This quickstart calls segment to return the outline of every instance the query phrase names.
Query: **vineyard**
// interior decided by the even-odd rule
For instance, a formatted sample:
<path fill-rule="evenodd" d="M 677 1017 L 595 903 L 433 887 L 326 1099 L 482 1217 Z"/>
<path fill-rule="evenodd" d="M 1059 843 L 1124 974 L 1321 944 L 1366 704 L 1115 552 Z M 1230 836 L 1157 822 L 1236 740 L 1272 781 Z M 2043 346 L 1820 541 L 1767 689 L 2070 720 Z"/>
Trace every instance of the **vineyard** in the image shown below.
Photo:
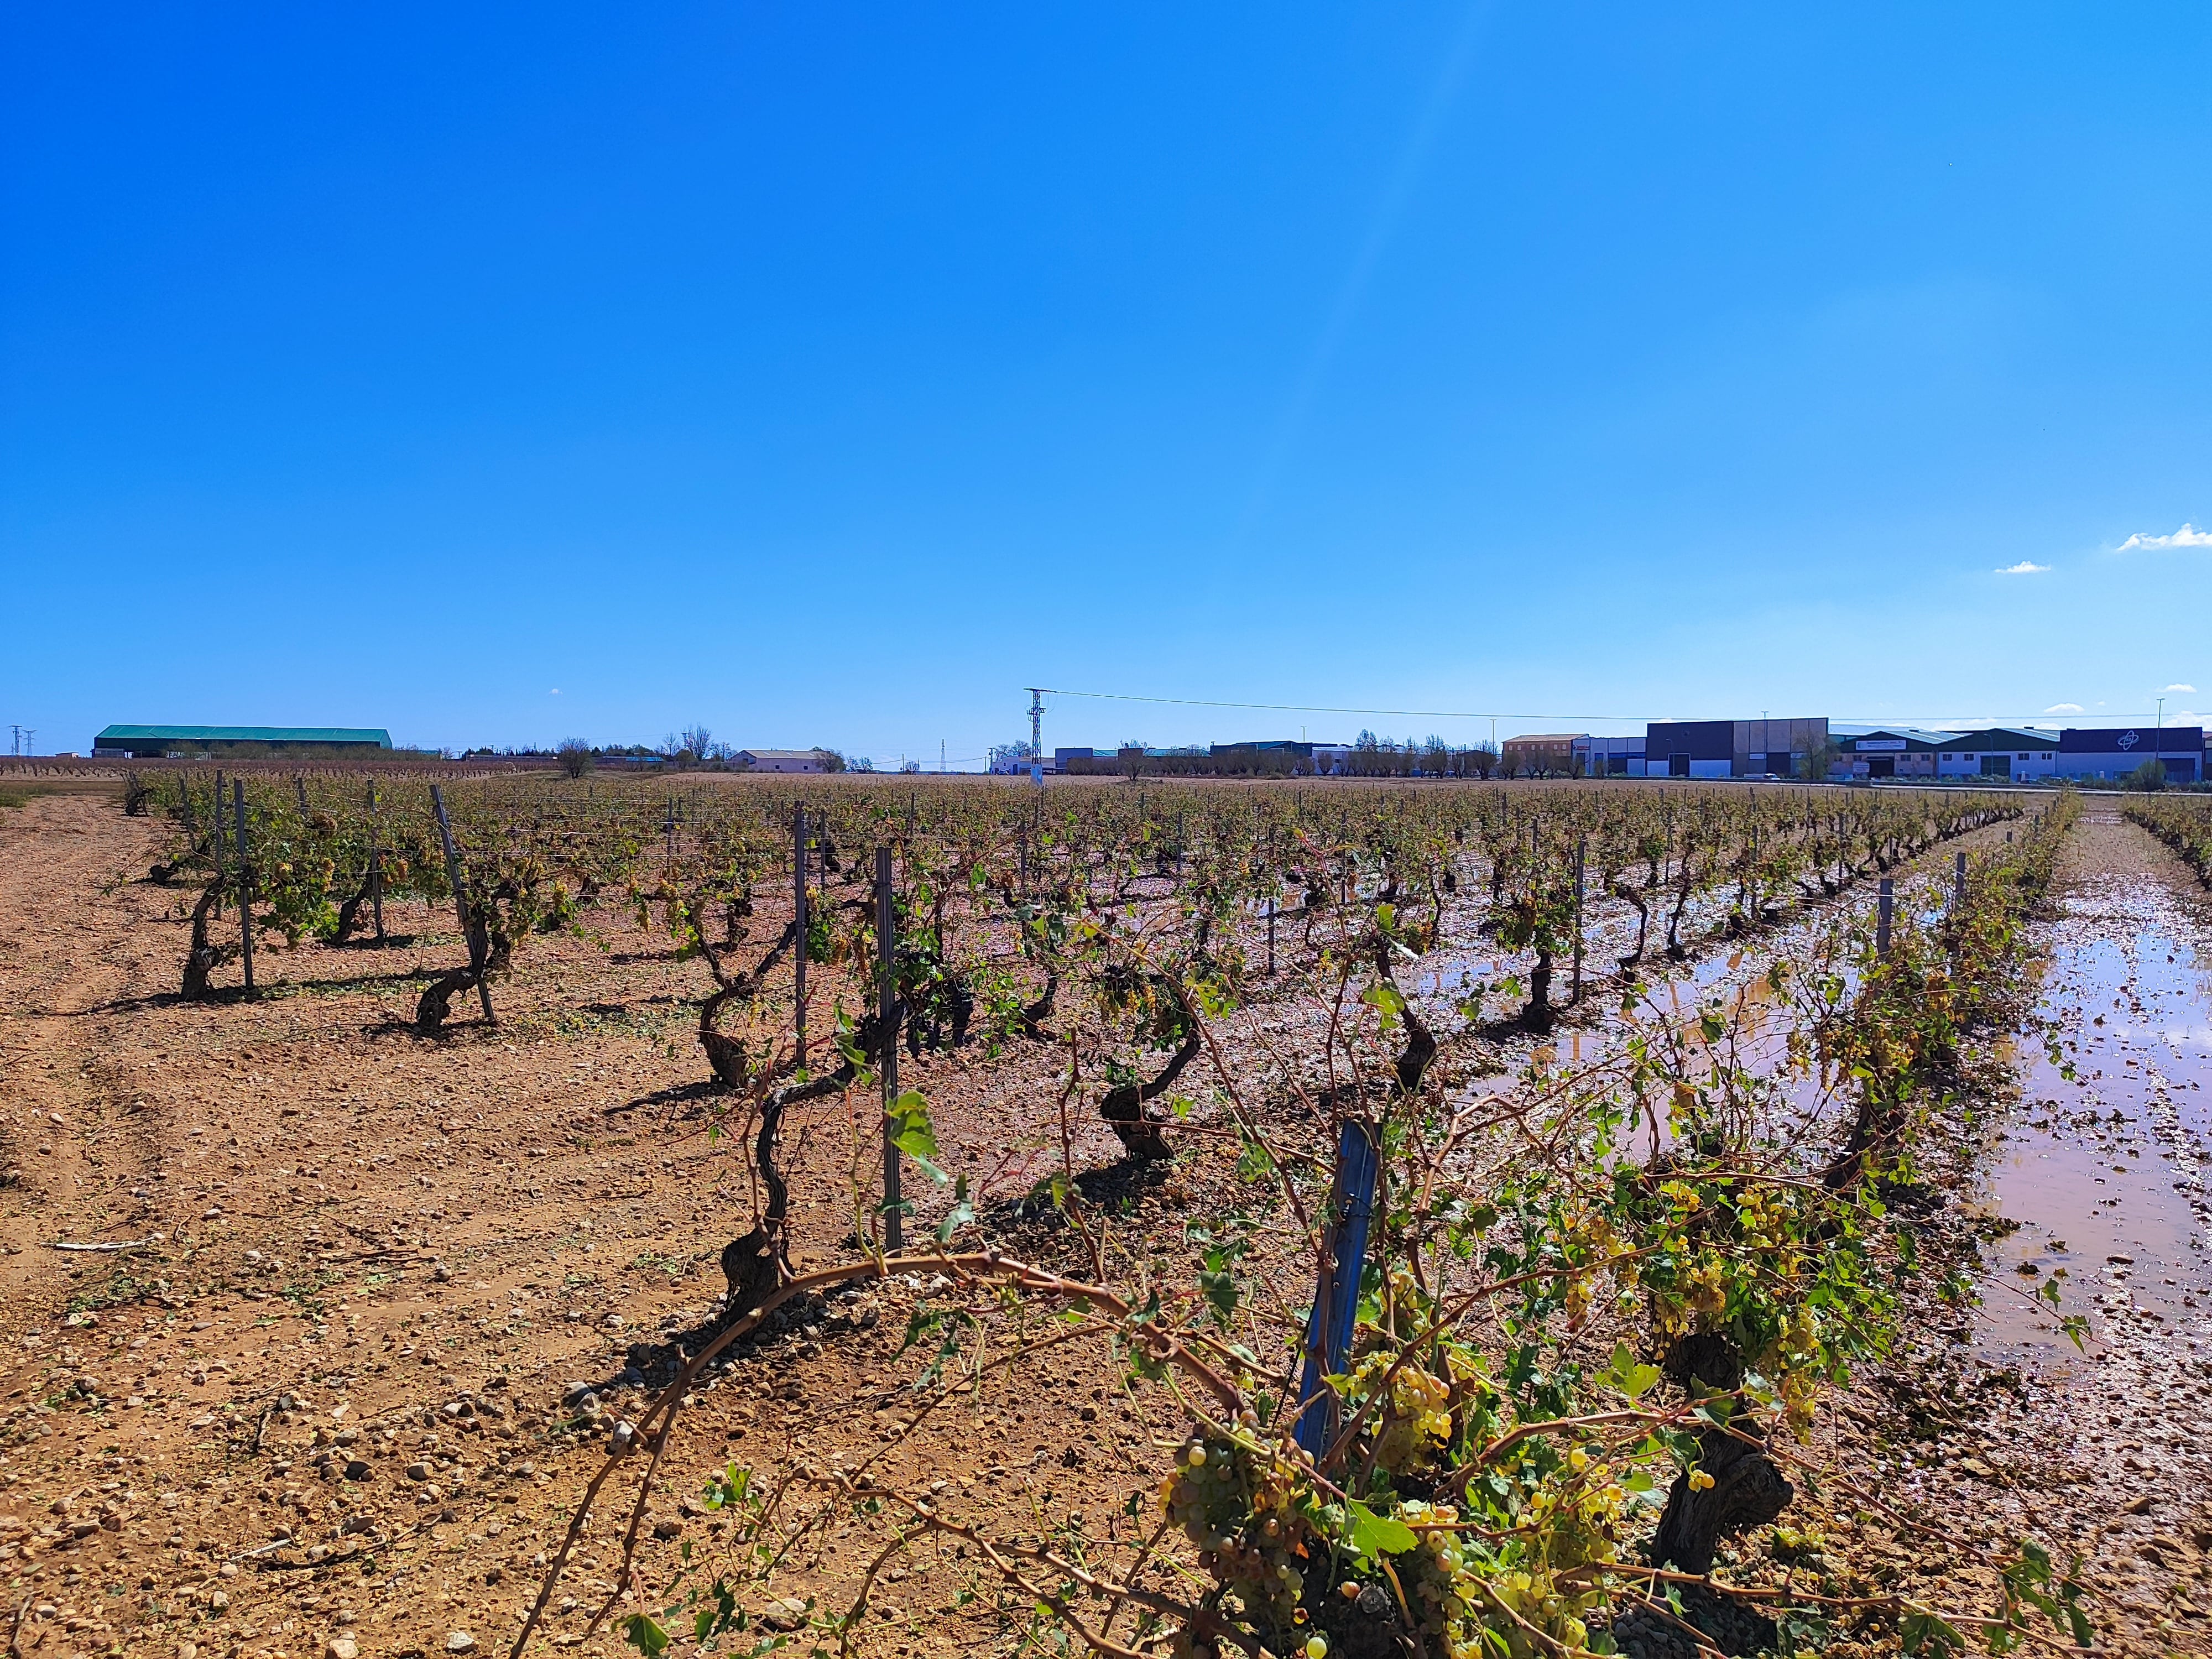
<path fill-rule="evenodd" d="M 436 1076 L 444 1134 L 508 1055 L 579 1054 L 651 1013 L 659 1086 L 617 1104 L 507 1119 L 508 1151 L 641 1146 L 645 1206 L 696 1217 L 672 1259 L 712 1274 L 621 1352 L 619 1376 L 430 1407 L 399 1399 L 353 1419 L 392 1465 L 424 1427 L 414 1514 L 358 1512 L 343 1485 L 328 1522 L 286 1528 L 260 1567 L 379 1575 L 452 1524 L 452 1433 L 502 1423 L 499 1473 L 565 1471 L 497 1603 L 501 1647 L 623 1642 L 636 1649 L 1325 1655 L 1915 1651 L 2091 1644 L 2091 1599 L 2076 1563 L 2024 1523 L 1971 1575 L 1907 1587 L 1860 1571 L 1838 1540 L 1830 1486 L 1862 1480 L 1824 1437 L 1839 1392 L 1976 1295 L 1971 1249 L 1935 1218 L 1999 1097 L 1990 1057 L 2036 1003 L 2035 927 L 2078 810 L 2074 796 L 1688 786 L 1069 782 L 1048 788 L 883 779 L 720 780 L 680 793 L 655 780 L 181 772 L 131 779 L 121 805 L 153 854 L 131 879 L 165 908 L 167 1056 L 198 1021 L 314 1015 L 331 996 L 373 994 L 363 1049 Z M 167 1244 L 159 1305 L 213 1295 L 219 1208 Z M 248 1460 L 290 1435 L 295 1462 L 336 1441 L 294 1398 L 268 1395 Z M 1028 1415 L 1057 1424 L 1025 1480 L 973 1451 Z M 2054 1276 L 2018 1294 L 2054 1341 L 2081 1346 L 2089 1324 Z M 398 1297 L 428 1261 L 398 1222 L 362 1240 L 415 1263 L 354 1309 Z M 2196 860 L 2212 821 L 2154 802 L 2142 822 Z M 846 1349 L 837 1386 L 802 1380 Z"/>

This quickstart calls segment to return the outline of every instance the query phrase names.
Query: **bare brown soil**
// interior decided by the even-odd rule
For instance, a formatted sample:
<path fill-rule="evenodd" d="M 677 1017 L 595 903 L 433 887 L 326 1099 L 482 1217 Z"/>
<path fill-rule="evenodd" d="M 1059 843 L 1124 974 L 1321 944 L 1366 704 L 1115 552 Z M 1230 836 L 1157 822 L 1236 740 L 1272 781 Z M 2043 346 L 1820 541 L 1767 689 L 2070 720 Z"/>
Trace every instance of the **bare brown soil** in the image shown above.
<path fill-rule="evenodd" d="M 260 1000 L 188 1005 L 173 998 L 184 935 L 176 895 L 143 881 L 160 832 L 102 799 L 56 794 L 0 816 L 0 970 L 6 977 L 4 1161 L 0 1571 L 25 1607 L 24 1652 L 319 1653 L 336 1637 L 372 1654 L 505 1649 L 605 1439 L 564 1397 L 596 1383 L 610 1423 L 640 1404 L 633 1355 L 659 1376 L 670 1334 L 700 1331 L 723 1300 L 720 1251 L 755 1215 L 740 1162 L 708 1133 L 710 1091 L 691 1029 L 704 971 L 614 914 L 598 940 L 532 940 L 497 992 L 501 1019 L 426 1042 L 404 1028 L 426 970 L 460 957 L 450 921 L 394 906 L 398 949 L 262 951 Z M 682 1419 L 647 1523 L 648 1572 L 665 1583 L 683 1541 L 720 1529 L 689 1500 L 724 1460 L 865 1464 L 891 1440 L 897 1475 L 956 1480 L 988 1509 L 1118 1504 L 1153 1478 L 1156 1433 L 1071 1361 L 1066 1393 L 972 1398 L 962 1422 L 902 1438 L 914 1361 L 893 1364 L 919 1281 L 814 1305 L 740 1358 Z M 906 1064 L 929 1089 L 951 1164 L 1018 1193 L 1045 1152 L 1041 1126 L 983 1111 L 964 1055 Z M 801 1268 L 850 1255 L 844 1109 L 834 1102 L 793 1130 L 794 1255 Z M 877 1591 L 882 1651 L 964 1645 L 996 1625 L 939 1626 L 896 1567 Z M 603 1599 L 616 1554 L 603 1527 L 587 1539 L 548 1634 L 573 1638 Z M 1194 1197 L 1212 1158 L 1183 1158 L 1171 1183 L 1129 1194 L 1129 1224 L 1157 1231 Z M 994 1062 L 992 1090 L 1053 1107 L 1048 1053 Z M 858 1576 L 837 1554 L 792 1564 L 793 1595 L 829 1595 Z M 1097 1123 L 1079 1127 L 1078 1160 L 1103 1167 L 1119 1148 Z M 604 1627 L 582 1652 L 621 1647 Z M 100 1253 L 54 1245 L 134 1243 Z"/>
<path fill-rule="evenodd" d="M 404 1028 L 424 972 L 460 959 L 451 918 L 394 907 L 395 949 L 264 951 L 260 1000 L 179 1003 L 179 896 L 143 880 L 161 831 L 100 797 L 54 794 L 0 814 L 0 1567 L 23 1656 L 504 1652 L 617 1419 L 633 1414 L 679 1340 L 693 1352 L 722 1298 L 721 1247 L 752 1223 L 755 1199 L 715 1122 L 691 1024 L 706 974 L 619 914 L 594 913 L 594 937 L 530 940 L 498 988 L 498 1026 L 463 1019 L 434 1041 Z M 727 1525 L 696 1503 L 704 1475 L 726 1462 L 868 1468 L 995 1525 L 1033 1531 L 1071 1513 L 1127 1531 L 1129 1499 L 1151 1496 L 1183 1425 L 1134 1406 L 1105 1355 L 1069 1352 L 1032 1365 L 1018 1389 L 993 1377 L 919 1421 L 906 1318 L 929 1287 L 915 1280 L 815 1300 L 738 1355 L 681 1416 L 645 1521 L 647 1579 L 668 1584 L 688 1544 L 711 1557 Z M 2076 1513 L 2095 1525 L 2100 1571 L 2150 1611 L 2121 1610 L 2116 1651 L 2200 1650 L 2179 1585 L 2198 1564 L 2188 1461 L 2142 1516 L 2106 1476 L 2058 1486 L 2062 1462 L 2008 1459 L 2001 1446 L 2155 1422 L 2201 1436 L 2202 1393 L 2136 1388 L 2114 1370 L 2023 1383 L 2011 1415 L 1987 1406 L 2001 1363 L 1951 1340 L 1948 1312 L 1926 1346 L 1824 1415 L 1802 1516 L 1849 1579 L 1939 1583 L 1954 1604 L 2000 1539 Z M 949 1164 L 1002 1197 L 1061 1161 L 1054 1054 L 1032 1044 L 984 1065 L 968 1050 L 908 1062 L 929 1095 Z M 1020 1623 L 967 1555 L 949 1547 L 884 1562 L 860 1648 L 883 1655 L 1008 1650 Z M 1068 1151 L 1128 1242 L 1181 1257 L 1182 1225 L 1235 1202 L 1234 1145 L 1194 1133 L 1174 1164 L 1131 1176 L 1103 1126 L 1078 1120 Z M 793 1126 L 795 1251 L 801 1269 L 849 1255 L 848 1125 L 834 1101 Z M 594 1521 L 544 1632 L 563 1652 L 622 1651 L 610 1627 L 578 1639 L 610 1590 L 626 1504 Z M 789 1625 L 806 1601 L 842 1607 L 871 1565 L 850 1531 L 820 1540 L 778 1578 Z M 2176 878 L 2148 837 L 2100 827 L 2084 834 L 2083 860 L 2146 858 L 2142 877 Z M 1008 1249 L 1051 1257 L 1066 1236 L 1003 1205 L 986 1217 Z M 1246 1034 L 1296 1050 L 1295 1015 L 1261 1008 Z M 2120 1317 L 2106 1317 L 2098 1366 L 2122 1351 Z M 1965 1449 L 2003 1475 L 1985 1492 Z"/>

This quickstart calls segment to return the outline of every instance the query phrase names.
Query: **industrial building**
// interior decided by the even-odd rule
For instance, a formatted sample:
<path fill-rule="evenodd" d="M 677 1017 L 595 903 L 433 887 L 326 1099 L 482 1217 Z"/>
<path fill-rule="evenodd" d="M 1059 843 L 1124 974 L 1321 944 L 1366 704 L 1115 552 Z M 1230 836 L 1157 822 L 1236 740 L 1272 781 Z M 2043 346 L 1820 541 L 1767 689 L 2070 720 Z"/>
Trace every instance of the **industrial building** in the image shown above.
<path fill-rule="evenodd" d="M 1644 747 L 1647 775 L 1687 778 L 1795 777 L 1811 757 L 1825 751 L 1830 741 L 1829 723 L 1825 717 L 1761 718 L 1755 720 L 1652 722 L 1647 726 Z"/>
<path fill-rule="evenodd" d="M 2197 782 L 2203 777 L 2205 757 L 2204 730 L 2200 726 L 2138 726 L 2118 728 L 2074 728 L 2059 731 L 2055 775 L 2085 781 L 2118 781 L 2154 757 L 2162 763 L 2167 782 Z"/>
<path fill-rule="evenodd" d="M 1987 780 L 2007 782 L 2070 779 L 2115 784 L 2154 757 L 2162 763 L 2170 784 L 2197 783 L 2209 777 L 2203 726 L 2070 728 L 1996 726 L 1970 729 L 1834 723 L 1824 717 L 1762 718 L 1650 722 L 1642 735 L 1540 732 L 1510 736 L 1501 744 L 1500 769 L 1505 776 L 1821 781 L 1844 782 Z M 1323 777 L 1375 774 L 1378 769 L 1357 745 L 1267 738 L 1212 744 L 1208 759 L 1223 765 L 1279 755 L 1297 774 Z M 1104 769 L 1114 760 L 1207 751 L 1059 750 L 1045 770 Z M 1385 756 L 1401 756 L 1399 745 L 1383 744 Z M 1423 775 L 1419 763 L 1397 775 Z"/>
<path fill-rule="evenodd" d="M 1958 739 L 1958 733 L 1898 726 L 1894 727 L 1837 727 L 1832 732 L 1835 753 L 1829 769 L 1832 775 L 1866 779 L 1906 777 L 1932 778 L 1939 775 L 1939 756 Z"/>
<path fill-rule="evenodd" d="M 93 740 L 94 758 L 152 758 L 282 754 L 308 750 L 389 750 L 393 747 L 388 732 L 382 729 L 126 725 L 106 726 Z"/>
<path fill-rule="evenodd" d="M 1948 732 L 1937 758 L 1937 775 L 1947 777 L 1981 777 L 2024 780 L 2055 776 L 2061 733 L 2054 729 L 1992 727 L 1974 731 Z"/>
<path fill-rule="evenodd" d="M 1583 776 L 1645 776 L 1646 738 L 1643 734 L 1626 736 L 1577 736 L 1573 740 L 1571 751 L 1576 770 Z"/>

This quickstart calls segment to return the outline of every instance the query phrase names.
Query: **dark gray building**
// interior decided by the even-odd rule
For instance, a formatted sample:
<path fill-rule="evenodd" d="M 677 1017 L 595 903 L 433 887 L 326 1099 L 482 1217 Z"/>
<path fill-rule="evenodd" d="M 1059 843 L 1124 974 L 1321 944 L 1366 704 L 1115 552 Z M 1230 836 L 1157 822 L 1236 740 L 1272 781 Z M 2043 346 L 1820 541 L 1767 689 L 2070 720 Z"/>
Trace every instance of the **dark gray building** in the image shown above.
<path fill-rule="evenodd" d="M 2151 725 L 2116 728 L 2070 728 L 2058 732 L 2057 775 L 2086 780 L 2118 781 L 2154 757 L 2162 763 L 2169 782 L 2195 782 L 2202 778 L 2204 761 L 2204 729 L 2201 726 L 2160 727 Z"/>
<path fill-rule="evenodd" d="M 1656 722 L 1648 725 L 1644 745 L 1646 775 L 1695 778 L 1753 777 L 1771 775 L 1786 778 L 1798 776 L 1810 757 L 1821 754 L 1829 742 L 1829 723 L 1826 717 L 1759 718 L 1752 720 Z"/>

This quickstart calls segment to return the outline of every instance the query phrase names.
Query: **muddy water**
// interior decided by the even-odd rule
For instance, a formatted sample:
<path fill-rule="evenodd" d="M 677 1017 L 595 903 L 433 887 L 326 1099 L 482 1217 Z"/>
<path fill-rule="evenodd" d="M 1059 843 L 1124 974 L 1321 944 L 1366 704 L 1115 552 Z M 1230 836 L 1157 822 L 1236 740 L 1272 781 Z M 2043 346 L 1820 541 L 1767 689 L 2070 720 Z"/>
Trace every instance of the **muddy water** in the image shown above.
<path fill-rule="evenodd" d="M 2207 1259 L 2207 1201 L 2201 1174 L 2212 1109 L 2212 939 L 2165 883 L 2108 875 L 2076 883 L 2065 897 L 2039 1021 L 2021 1042 L 2022 1106 L 2002 1136 L 1990 1169 L 1990 1203 L 2018 1230 L 1992 1243 L 1978 1340 L 1984 1346 L 2028 1349 L 2063 1343 L 2045 1306 L 2029 1295 L 2057 1273 L 2064 1312 L 2085 1314 L 2100 1339 L 2122 1311 L 2185 1340 L 2202 1338 L 2212 1302 L 2212 1259 Z M 2058 1042 L 2054 1063 L 2046 1031 Z"/>

